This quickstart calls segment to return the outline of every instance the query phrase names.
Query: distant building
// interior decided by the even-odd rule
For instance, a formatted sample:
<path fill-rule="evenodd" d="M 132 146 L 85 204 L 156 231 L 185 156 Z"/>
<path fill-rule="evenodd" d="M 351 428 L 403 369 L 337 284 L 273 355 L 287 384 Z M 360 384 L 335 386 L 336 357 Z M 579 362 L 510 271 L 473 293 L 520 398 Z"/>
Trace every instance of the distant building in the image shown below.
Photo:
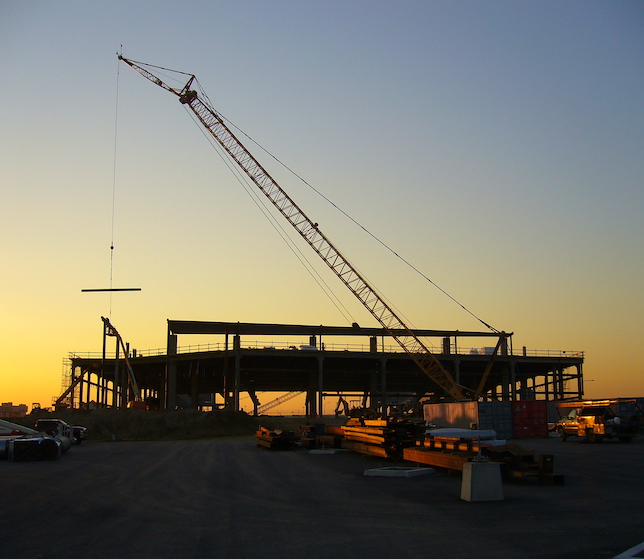
<path fill-rule="evenodd" d="M 13 418 L 21 418 L 26 416 L 28 409 L 27 405 L 23 404 L 13 406 L 15 405 L 11 402 L 0 404 L 0 418 L 8 419 Z"/>

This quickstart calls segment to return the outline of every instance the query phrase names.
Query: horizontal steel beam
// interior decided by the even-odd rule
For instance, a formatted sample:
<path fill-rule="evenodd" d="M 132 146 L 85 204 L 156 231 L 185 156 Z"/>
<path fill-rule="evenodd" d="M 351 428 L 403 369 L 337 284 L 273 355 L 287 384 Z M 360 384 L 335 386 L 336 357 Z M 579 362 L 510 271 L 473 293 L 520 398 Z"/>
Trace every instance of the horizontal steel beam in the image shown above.
<path fill-rule="evenodd" d="M 391 336 L 384 328 L 363 328 L 357 325 L 349 326 L 297 325 L 283 324 L 257 323 L 225 322 L 195 321 L 168 320 L 168 328 L 171 334 L 230 334 L 279 335 L 287 335 L 291 334 L 302 335 L 374 336 Z M 413 329 L 413 333 L 417 336 L 428 337 L 487 337 L 498 338 L 500 334 L 488 331 L 484 332 L 423 329 Z M 402 331 L 398 332 L 393 333 L 405 334 Z M 507 336 L 513 334 L 501 334 Z"/>

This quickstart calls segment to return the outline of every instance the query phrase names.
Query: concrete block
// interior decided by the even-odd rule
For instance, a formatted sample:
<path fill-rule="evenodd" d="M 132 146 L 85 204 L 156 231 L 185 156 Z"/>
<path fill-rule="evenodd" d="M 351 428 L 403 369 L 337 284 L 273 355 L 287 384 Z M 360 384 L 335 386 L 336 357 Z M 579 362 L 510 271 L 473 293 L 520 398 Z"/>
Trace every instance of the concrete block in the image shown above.
<path fill-rule="evenodd" d="M 461 490 L 461 499 L 471 502 L 484 501 L 493 501 L 504 500 L 500 464 L 493 462 L 468 462 L 463 465 L 463 472 Z"/>
<path fill-rule="evenodd" d="M 407 477 L 405 478 L 434 474 L 435 470 L 429 467 L 384 467 L 365 470 L 363 475 L 367 476 L 390 477 Z"/>
<path fill-rule="evenodd" d="M 323 455 L 321 454 L 331 455 L 336 454 L 347 453 L 348 449 L 325 448 L 321 448 L 323 449 L 313 449 L 309 450 L 309 454 L 318 454 Z"/>

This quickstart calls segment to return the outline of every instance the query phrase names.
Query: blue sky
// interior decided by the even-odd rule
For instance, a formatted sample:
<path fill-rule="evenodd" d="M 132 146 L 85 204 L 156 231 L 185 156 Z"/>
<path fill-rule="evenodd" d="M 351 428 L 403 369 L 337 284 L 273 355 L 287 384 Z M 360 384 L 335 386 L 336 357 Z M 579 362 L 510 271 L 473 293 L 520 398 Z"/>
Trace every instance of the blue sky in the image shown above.
<path fill-rule="evenodd" d="M 0 8 L 1 163 L 3 256 L 0 391 L 3 401 L 48 403 L 58 393 L 66 352 L 100 350 L 101 315 L 109 314 L 126 339 L 140 348 L 164 346 L 166 319 L 344 324 L 346 318 L 332 305 L 258 211 L 173 96 L 147 82 L 115 58 L 122 45 L 125 57 L 196 74 L 216 109 L 480 317 L 500 329 L 515 332 L 515 348 L 585 350 L 589 396 L 643 395 L 642 366 L 637 351 L 643 337 L 643 104 L 644 7 L 641 2 L 228 2 L 4 2 Z M 481 326 L 380 247 L 307 188 L 258 152 L 257 156 L 321 229 L 417 327 L 475 329 Z M 81 294 L 80 289 L 106 286 L 112 271 L 115 286 L 141 286 L 141 293 L 114 295 Z M 368 325 L 370 320 L 339 284 L 333 288 L 351 309 L 351 318 Z M 109 245 L 114 234 L 114 264 L 111 270 Z"/>

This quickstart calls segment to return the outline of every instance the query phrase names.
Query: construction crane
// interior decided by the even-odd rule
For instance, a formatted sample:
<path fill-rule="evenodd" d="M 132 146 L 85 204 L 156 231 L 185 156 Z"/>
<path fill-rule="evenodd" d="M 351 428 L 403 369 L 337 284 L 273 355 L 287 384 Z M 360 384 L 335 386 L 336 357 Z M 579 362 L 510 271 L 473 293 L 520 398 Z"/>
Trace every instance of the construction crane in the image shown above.
<path fill-rule="evenodd" d="M 456 382 L 452 376 L 422 340 L 418 338 L 400 317 L 320 230 L 317 223 L 311 220 L 279 185 L 231 131 L 222 118 L 204 96 L 200 96 L 192 87 L 196 75 L 180 72 L 190 78 L 182 88 L 173 88 L 140 64 L 117 54 L 118 58 L 154 84 L 177 96 L 180 102 L 192 111 L 207 131 L 295 229 L 388 333 L 416 363 L 425 374 L 456 401 L 467 398 L 464 388 Z M 145 63 L 147 67 L 162 68 Z"/>
<path fill-rule="evenodd" d="M 291 391 L 257 408 L 257 414 L 260 415 L 264 414 L 268 411 L 304 393 L 303 391 Z"/>

